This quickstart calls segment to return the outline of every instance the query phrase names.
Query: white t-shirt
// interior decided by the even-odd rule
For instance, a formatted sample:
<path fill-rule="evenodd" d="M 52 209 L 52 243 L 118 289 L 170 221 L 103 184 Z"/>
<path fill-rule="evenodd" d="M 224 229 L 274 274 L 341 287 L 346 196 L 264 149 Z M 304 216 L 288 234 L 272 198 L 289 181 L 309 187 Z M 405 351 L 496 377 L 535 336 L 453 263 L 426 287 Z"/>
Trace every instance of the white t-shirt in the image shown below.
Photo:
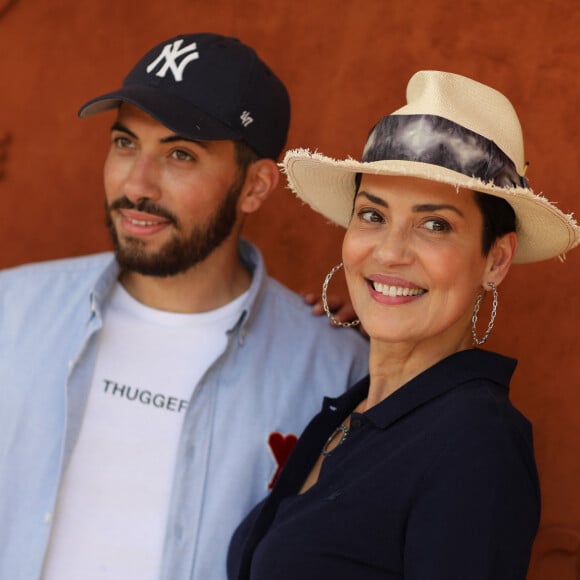
<path fill-rule="evenodd" d="M 180 314 L 154 310 L 138 302 L 117 284 L 105 316 L 91 388 L 79 438 L 61 484 L 49 548 L 44 569 L 43 580 L 158 580 L 176 454 L 184 415 L 198 381 L 226 347 L 226 333 L 240 317 L 245 294 L 218 310 L 197 314 Z"/>

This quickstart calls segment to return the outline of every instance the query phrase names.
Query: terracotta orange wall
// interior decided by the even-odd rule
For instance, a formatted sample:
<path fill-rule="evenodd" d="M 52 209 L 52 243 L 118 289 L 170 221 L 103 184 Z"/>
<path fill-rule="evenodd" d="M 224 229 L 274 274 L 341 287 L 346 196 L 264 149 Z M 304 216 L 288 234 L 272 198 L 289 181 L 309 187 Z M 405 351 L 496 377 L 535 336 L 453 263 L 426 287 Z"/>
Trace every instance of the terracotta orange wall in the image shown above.
<path fill-rule="evenodd" d="M 116 87 L 136 58 L 152 45 L 179 32 L 213 31 L 237 36 L 255 47 L 287 83 L 293 99 L 293 121 L 288 145 L 316 148 L 332 156 L 358 155 L 369 128 L 376 119 L 401 105 L 407 80 L 415 70 L 434 68 L 465 74 L 492 85 L 510 97 L 520 115 L 526 139 L 532 187 L 559 201 L 562 209 L 580 211 L 578 179 L 580 68 L 580 10 L 575 0 L 473 0 L 469 1 L 421 0 L 406 2 L 391 0 L 164 0 L 80 2 L 76 0 L 0 0 L 0 267 L 108 249 L 103 223 L 101 172 L 111 118 L 106 116 L 80 121 L 75 116 L 79 105 L 96 94 Z M 520 359 L 511 397 L 533 422 L 543 490 L 543 517 L 529 578 L 577 578 L 580 537 L 579 466 L 580 363 L 578 359 L 580 249 L 563 264 L 556 261 L 513 268 L 510 279 L 502 286 L 499 319 L 489 347 Z M 270 272 L 294 289 L 318 289 L 323 276 L 339 260 L 341 231 L 304 208 L 282 186 L 260 214 L 248 222 L 246 234 L 263 248 Z"/>

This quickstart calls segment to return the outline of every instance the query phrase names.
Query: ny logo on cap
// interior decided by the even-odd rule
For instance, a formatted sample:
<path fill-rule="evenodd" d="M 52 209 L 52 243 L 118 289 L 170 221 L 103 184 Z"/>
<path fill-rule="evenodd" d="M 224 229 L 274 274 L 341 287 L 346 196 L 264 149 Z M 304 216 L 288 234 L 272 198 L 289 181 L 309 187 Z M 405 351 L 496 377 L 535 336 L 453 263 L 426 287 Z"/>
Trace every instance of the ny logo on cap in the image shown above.
<path fill-rule="evenodd" d="M 199 52 L 197 52 L 197 44 L 194 42 L 182 48 L 183 39 L 179 39 L 170 44 L 165 45 L 157 58 L 146 69 L 147 73 L 151 73 L 159 64 L 164 63 L 156 74 L 158 77 L 165 77 L 169 69 L 177 82 L 183 81 L 183 73 L 187 65 L 191 62 L 199 58 Z M 184 57 L 178 65 L 176 60 L 184 55 L 188 55 Z"/>

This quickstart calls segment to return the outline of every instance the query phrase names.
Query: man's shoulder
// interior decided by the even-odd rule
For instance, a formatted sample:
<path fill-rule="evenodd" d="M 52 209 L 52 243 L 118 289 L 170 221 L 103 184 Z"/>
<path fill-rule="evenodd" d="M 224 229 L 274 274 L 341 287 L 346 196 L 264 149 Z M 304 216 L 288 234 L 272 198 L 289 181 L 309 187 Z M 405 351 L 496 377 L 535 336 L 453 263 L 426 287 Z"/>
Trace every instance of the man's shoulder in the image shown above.
<path fill-rule="evenodd" d="M 299 319 L 301 324 L 305 321 L 312 321 L 316 326 L 322 318 L 327 321 L 326 317 L 313 316 L 311 312 L 311 308 L 303 299 L 301 295 L 287 287 L 279 281 L 271 277 L 267 277 L 266 291 L 264 297 L 268 307 L 276 309 L 276 316 L 283 316 L 290 319 Z"/>
<path fill-rule="evenodd" d="M 312 307 L 305 302 L 303 297 L 273 278 L 268 278 L 265 300 L 266 315 L 270 317 L 271 321 L 277 325 L 282 325 L 288 330 L 296 328 L 302 336 L 308 336 L 307 333 L 333 343 L 349 341 L 367 348 L 368 341 L 356 330 L 333 327 L 327 317 L 312 314 Z"/>

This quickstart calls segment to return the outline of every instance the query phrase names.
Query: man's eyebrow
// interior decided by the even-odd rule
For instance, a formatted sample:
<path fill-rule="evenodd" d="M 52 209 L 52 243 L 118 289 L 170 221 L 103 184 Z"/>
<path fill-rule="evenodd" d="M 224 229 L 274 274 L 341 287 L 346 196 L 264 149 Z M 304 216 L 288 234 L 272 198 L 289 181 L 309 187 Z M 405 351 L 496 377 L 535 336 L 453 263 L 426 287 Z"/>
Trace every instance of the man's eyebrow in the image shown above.
<path fill-rule="evenodd" d="M 207 142 L 193 139 L 179 134 L 173 134 L 161 139 L 160 142 L 164 144 L 169 143 L 184 141 L 193 143 L 207 149 Z M 122 132 L 127 134 L 135 139 L 138 139 L 138 136 L 121 123 L 117 121 L 111 126 L 111 131 L 117 131 Z"/>
<path fill-rule="evenodd" d="M 124 125 L 117 121 L 111 127 L 111 132 L 116 131 L 127 133 L 129 135 L 134 138 L 137 138 L 137 135 L 136 135 L 126 127 Z"/>
<path fill-rule="evenodd" d="M 200 146 L 205 149 L 209 148 L 207 142 L 199 140 L 197 140 L 177 134 L 175 134 L 161 139 L 161 143 L 171 143 L 181 141 L 191 142 L 192 143 Z"/>

